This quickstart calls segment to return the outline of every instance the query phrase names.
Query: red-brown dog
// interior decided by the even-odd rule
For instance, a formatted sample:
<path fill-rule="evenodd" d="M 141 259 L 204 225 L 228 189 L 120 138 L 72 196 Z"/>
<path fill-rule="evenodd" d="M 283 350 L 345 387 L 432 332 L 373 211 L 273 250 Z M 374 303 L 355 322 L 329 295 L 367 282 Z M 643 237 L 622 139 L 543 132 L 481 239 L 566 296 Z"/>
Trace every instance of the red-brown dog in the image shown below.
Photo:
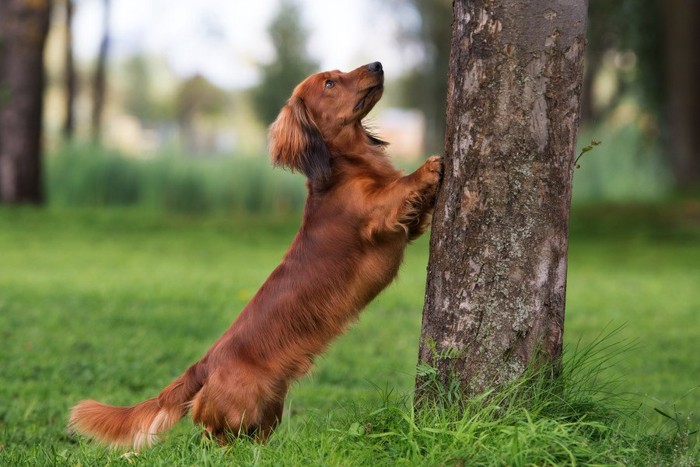
<path fill-rule="evenodd" d="M 382 147 L 386 144 L 367 131 L 361 122 L 383 93 L 383 68 L 377 61 L 348 73 L 333 71 L 313 75 L 298 85 L 268 132 L 273 164 L 301 171 L 307 176 L 308 197 L 301 227 L 285 257 L 227 331 L 202 358 L 155 397 L 130 407 L 114 407 L 94 401 L 82 401 L 72 409 L 70 428 L 112 446 L 131 446 L 136 449 L 149 445 L 191 410 L 193 419 L 224 444 L 230 435 L 248 434 L 264 441 L 281 420 L 285 396 L 291 383 L 309 371 L 314 357 L 322 351 L 396 275 L 407 243 L 421 234 L 429 223 L 441 166 L 440 158 L 432 156 L 413 174 L 405 176 L 391 165 Z"/>

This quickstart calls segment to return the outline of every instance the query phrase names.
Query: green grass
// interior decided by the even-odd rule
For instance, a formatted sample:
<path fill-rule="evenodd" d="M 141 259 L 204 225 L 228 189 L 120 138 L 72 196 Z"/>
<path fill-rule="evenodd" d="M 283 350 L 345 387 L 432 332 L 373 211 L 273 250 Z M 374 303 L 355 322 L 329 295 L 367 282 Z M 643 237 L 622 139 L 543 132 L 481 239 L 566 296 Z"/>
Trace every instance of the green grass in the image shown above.
<path fill-rule="evenodd" d="M 284 423 L 266 446 L 242 440 L 225 449 L 211 444 L 189 420 L 184 421 L 159 445 L 134 457 L 65 435 L 65 421 L 71 405 L 86 396 L 116 404 L 130 404 L 152 396 L 200 356 L 226 328 L 282 256 L 294 234 L 298 220 L 290 216 L 188 217 L 119 209 L 0 209 L 0 465 L 447 465 L 564 465 L 568 464 L 697 465 L 700 461 L 696 430 L 700 423 L 700 291 L 700 209 L 695 201 L 667 205 L 578 208 L 572 221 L 566 331 L 569 382 L 562 395 L 543 386 L 532 394 L 517 384 L 501 399 L 476 400 L 459 410 L 455 407 L 415 409 L 411 405 L 427 257 L 427 238 L 409 247 L 399 280 L 366 309 L 359 322 L 318 361 L 312 374 L 294 386 L 287 401 Z M 580 340 L 583 349 L 601 333 L 624 326 L 589 356 L 572 350 Z M 606 381 L 615 381 L 622 399 L 611 398 Z M 627 400 L 624 411 L 617 410 L 620 400 Z M 628 344 L 635 345 L 632 351 L 620 352 Z"/>

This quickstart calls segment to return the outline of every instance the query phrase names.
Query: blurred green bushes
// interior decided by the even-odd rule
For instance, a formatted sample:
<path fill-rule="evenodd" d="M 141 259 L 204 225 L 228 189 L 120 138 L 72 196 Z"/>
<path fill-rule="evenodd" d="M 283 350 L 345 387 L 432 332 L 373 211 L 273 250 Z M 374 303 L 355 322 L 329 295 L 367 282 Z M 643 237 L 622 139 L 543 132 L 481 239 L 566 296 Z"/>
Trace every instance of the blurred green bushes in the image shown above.
<path fill-rule="evenodd" d="M 127 206 L 185 214 L 235 213 L 245 212 L 254 214 L 300 210 L 303 206 L 306 194 L 303 176 L 272 168 L 267 158 L 263 156 L 220 157 L 216 158 L 190 157 L 175 153 L 164 153 L 147 159 L 127 157 L 118 152 L 90 145 L 73 144 L 61 147 L 47 158 L 45 180 L 49 203 L 58 206 L 88 206 L 92 207 Z"/>
<path fill-rule="evenodd" d="M 179 151 L 165 151 L 149 158 L 129 157 L 116 151 L 82 143 L 63 145 L 47 157 L 45 180 L 49 203 L 58 206 L 81 206 L 92 207 L 127 206 L 183 214 L 271 214 L 301 210 L 306 196 L 304 176 L 273 168 L 265 155 L 248 156 L 244 155 L 197 157 L 188 156 Z M 573 190 L 573 203 L 628 202 L 662 201 L 673 193 L 670 173 L 660 154 L 659 144 L 636 124 L 617 125 L 603 125 L 581 129 L 577 151 L 597 139 L 601 144 L 582 156 L 574 173 Z M 421 161 L 407 162 L 399 159 L 393 162 L 407 171 L 414 170 Z"/>

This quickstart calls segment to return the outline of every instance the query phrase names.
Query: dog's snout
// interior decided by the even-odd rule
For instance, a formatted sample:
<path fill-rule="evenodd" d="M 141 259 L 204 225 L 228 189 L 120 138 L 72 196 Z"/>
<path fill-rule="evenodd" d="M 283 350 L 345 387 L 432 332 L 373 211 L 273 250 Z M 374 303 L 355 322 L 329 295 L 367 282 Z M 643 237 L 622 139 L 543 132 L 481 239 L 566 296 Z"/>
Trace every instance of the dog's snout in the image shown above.
<path fill-rule="evenodd" d="M 382 72 L 383 68 L 381 62 L 376 62 L 370 63 L 367 67 L 369 71 L 375 73 Z"/>

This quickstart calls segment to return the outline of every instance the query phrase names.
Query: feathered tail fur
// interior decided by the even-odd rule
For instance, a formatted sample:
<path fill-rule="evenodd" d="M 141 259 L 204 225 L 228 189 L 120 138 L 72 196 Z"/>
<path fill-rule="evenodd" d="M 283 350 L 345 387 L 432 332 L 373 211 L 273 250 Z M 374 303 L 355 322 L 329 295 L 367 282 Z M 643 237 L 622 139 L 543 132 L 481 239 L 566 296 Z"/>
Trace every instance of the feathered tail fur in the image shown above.
<path fill-rule="evenodd" d="M 188 411 L 192 400 L 203 385 L 206 375 L 202 364 L 198 363 L 189 368 L 185 373 L 165 388 L 158 396 L 129 407 L 112 406 L 92 400 L 82 401 L 73 408 L 69 420 L 69 429 L 114 447 L 132 447 L 135 451 L 159 441 L 158 435 L 172 428 Z"/>

